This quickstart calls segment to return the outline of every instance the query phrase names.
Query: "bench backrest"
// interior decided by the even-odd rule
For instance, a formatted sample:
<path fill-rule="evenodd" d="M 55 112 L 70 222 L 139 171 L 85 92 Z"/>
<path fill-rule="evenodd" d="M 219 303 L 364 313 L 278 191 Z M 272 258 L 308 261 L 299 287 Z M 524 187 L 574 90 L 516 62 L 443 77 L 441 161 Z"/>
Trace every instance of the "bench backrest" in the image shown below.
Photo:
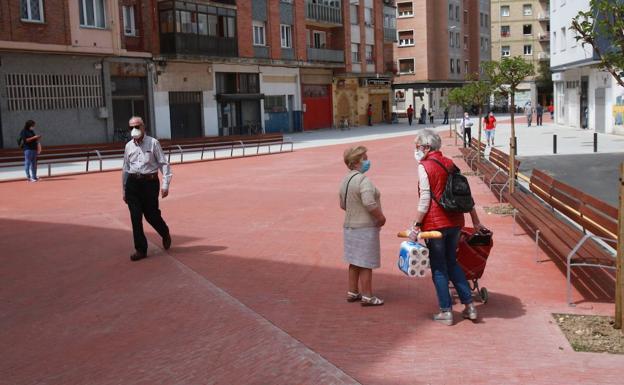
<path fill-rule="evenodd" d="M 551 203 L 550 193 L 554 180 L 552 177 L 537 169 L 533 169 L 530 180 L 530 191 L 549 204 Z"/>
<path fill-rule="evenodd" d="M 583 205 L 581 207 L 581 217 L 582 215 L 581 225 L 586 229 L 598 236 L 610 239 L 617 239 L 618 229 L 618 212 L 617 208 L 586 194 L 585 193 Z"/>
<path fill-rule="evenodd" d="M 492 148 L 490 152 L 489 157 L 490 162 L 507 173 L 509 173 L 509 163 L 510 159 L 509 155 L 498 149 Z M 514 161 L 516 171 L 519 169 L 520 162 L 517 158 Z"/>
<path fill-rule="evenodd" d="M 546 202 L 553 208 L 557 210 L 567 217 L 595 235 L 609 239 L 617 239 L 618 213 L 617 208 L 610 205 L 571 186 L 562 182 L 556 180 L 538 169 L 534 169 L 531 176 L 530 183 L 530 190 Z"/>

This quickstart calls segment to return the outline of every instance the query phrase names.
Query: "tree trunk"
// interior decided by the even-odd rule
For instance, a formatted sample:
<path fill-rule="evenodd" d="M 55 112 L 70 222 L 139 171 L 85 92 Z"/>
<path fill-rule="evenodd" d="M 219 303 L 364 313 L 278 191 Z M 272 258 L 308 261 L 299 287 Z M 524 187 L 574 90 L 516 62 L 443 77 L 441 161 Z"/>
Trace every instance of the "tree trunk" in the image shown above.
<path fill-rule="evenodd" d="M 622 302 L 624 301 L 624 219 L 624 163 L 622 163 L 620 167 L 620 178 L 619 199 L 618 222 L 618 240 L 617 249 L 616 272 L 615 320 L 615 325 L 613 326 L 617 329 L 622 329 L 622 323 L 624 316 L 624 307 Z"/>
<path fill-rule="evenodd" d="M 510 108 L 511 114 L 511 128 L 510 147 L 509 160 L 510 158 L 509 173 L 509 193 L 511 194 L 515 192 L 515 176 L 516 172 L 515 167 L 515 154 L 516 156 L 515 142 L 515 90 L 512 89 L 511 96 L 511 104 Z"/>
<path fill-rule="evenodd" d="M 482 109 L 481 104 L 478 108 L 479 121 L 478 134 L 478 146 L 477 150 L 478 154 L 477 159 L 477 163 L 480 162 L 481 156 L 481 141 L 482 121 Z"/>

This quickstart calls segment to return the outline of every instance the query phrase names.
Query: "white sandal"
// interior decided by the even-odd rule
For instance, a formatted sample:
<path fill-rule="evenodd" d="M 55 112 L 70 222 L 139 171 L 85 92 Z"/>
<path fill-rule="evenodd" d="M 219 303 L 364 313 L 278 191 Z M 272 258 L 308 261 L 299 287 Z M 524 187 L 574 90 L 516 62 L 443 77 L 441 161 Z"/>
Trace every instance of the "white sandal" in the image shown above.
<path fill-rule="evenodd" d="M 379 298 L 375 296 L 368 297 L 366 296 L 362 296 L 361 299 L 361 305 L 364 306 L 379 306 L 384 304 L 384 300 Z"/>
<path fill-rule="evenodd" d="M 348 291 L 346 300 L 351 303 L 354 302 L 361 300 L 362 297 L 360 293 L 352 292 Z"/>

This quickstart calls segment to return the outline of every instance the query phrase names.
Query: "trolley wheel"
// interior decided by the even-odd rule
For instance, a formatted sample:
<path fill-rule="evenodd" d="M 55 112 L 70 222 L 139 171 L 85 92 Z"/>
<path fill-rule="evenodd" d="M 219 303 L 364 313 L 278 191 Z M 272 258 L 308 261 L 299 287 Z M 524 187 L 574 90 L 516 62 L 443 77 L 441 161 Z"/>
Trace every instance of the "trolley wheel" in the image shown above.
<path fill-rule="evenodd" d="M 481 288 L 479 293 L 480 295 L 481 300 L 484 304 L 487 303 L 489 296 L 487 289 L 484 287 L 482 288 Z"/>

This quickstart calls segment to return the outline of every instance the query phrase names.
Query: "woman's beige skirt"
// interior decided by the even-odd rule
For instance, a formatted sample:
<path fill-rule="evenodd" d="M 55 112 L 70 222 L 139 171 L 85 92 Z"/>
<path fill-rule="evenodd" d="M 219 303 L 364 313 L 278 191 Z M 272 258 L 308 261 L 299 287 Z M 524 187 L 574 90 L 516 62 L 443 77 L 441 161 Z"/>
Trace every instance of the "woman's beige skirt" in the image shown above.
<path fill-rule="evenodd" d="M 380 227 L 367 227 L 365 228 L 344 228 L 344 260 L 348 263 L 359 267 L 372 269 L 380 267 Z"/>

